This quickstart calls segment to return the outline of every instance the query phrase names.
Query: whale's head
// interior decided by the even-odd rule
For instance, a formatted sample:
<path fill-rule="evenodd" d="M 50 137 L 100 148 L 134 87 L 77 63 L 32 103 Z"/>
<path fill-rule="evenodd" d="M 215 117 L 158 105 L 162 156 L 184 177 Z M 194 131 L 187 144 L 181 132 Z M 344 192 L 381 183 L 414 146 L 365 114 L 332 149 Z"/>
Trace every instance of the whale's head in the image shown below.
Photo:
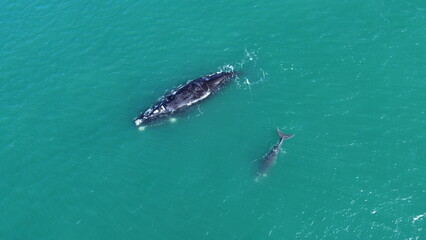
<path fill-rule="evenodd" d="M 138 127 L 142 125 L 143 121 L 143 119 L 138 118 L 134 120 L 135 125 Z"/>
<path fill-rule="evenodd" d="M 150 108 L 141 114 L 140 115 L 140 116 L 134 119 L 134 122 L 137 127 L 140 127 L 148 124 L 152 122 L 151 121 L 160 117 L 166 112 L 166 109 L 161 103 Z"/>

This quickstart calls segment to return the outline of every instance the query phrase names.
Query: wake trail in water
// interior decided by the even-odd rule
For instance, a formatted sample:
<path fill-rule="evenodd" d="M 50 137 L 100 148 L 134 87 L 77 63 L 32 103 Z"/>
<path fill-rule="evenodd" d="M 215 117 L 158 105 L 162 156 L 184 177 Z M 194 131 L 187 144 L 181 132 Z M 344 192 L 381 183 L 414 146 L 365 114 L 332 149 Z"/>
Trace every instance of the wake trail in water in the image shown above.
<path fill-rule="evenodd" d="M 257 67 L 258 55 L 257 51 L 247 50 L 249 49 L 244 49 L 244 53 L 242 58 L 240 61 L 233 64 L 226 64 L 220 67 L 219 66 L 219 71 L 232 71 L 239 72 L 243 73 L 236 78 L 237 87 L 246 90 L 247 88 L 252 96 L 252 86 L 263 83 L 267 79 L 268 73 L 261 68 Z M 254 73 L 248 75 L 256 75 L 256 79 L 252 79 L 251 77 L 247 77 L 248 73 Z"/>

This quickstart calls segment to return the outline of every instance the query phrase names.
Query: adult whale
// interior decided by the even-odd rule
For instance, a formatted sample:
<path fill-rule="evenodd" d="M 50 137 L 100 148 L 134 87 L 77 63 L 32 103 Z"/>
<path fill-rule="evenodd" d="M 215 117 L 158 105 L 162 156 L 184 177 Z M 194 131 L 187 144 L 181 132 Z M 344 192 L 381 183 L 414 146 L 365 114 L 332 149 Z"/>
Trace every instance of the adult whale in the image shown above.
<path fill-rule="evenodd" d="M 145 127 L 145 126 L 157 120 L 174 114 L 188 108 L 188 107 L 205 99 L 223 87 L 228 81 L 230 79 L 236 76 L 236 72 L 218 72 L 213 74 L 207 75 L 188 82 L 185 84 L 173 90 L 168 94 L 162 97 L 159 101 L 142 113 L 136 118 L 134 120 L 135 125 L 142 131 Z"/>
<path fill-rule="evenodd" d="M 259 181 L 261 178 L 266 177 L 267 172 L 275 165 L 276 161 L 276 159 L 281 149 L 281 146 L 284 140 L 291 139 L 294 135 L 289 134 L 285 134 L 282 132 L 277 128 L 278 134 L 280 138 L 279 142 L 275 145 L 273 147 L 263 159 L 264 160 L 260 163 L 259 167 L 255 181 Z"/>

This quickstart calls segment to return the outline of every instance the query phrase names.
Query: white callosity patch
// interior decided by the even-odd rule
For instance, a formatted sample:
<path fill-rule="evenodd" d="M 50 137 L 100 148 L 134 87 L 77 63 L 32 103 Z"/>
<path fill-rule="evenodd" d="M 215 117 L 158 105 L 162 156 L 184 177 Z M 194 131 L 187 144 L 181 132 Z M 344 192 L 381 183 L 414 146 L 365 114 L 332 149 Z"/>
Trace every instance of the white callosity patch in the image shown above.
<path fill-rule="evenodd" d="M 135 122 L 136 126 L 140 125 L 142 122 L 142 120 L 140 119 L 139 119 L 135 120 Z"/>

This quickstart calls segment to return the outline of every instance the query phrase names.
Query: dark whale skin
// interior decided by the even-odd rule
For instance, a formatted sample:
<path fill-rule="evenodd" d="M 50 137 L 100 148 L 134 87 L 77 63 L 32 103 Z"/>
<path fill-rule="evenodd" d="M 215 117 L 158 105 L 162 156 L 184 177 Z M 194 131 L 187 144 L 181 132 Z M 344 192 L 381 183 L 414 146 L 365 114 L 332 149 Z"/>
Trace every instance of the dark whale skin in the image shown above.
<path fill-rule="evenodd" d="M 277 128 L 277 131 L 280 138 L 278 143 L 272 147 L 272 149 L 265 155 L 263 159 L 260 163 L 259 168 L 257 172 L 257 176 L 255 180 L 255 181 L 259 181 L 261 178 L 266 177 L 267 174 L 270 169 L 275 165 L 277 157 L 281 149 L 283 142 L 284 141 L 293 137 L 295 135 L 291 134 L 285 134 L 282 132 Z"/>
<path fill-rule="evenodd" d="M 232 72 L 218 72 L 216 73 L 204 76 L 191 81 L 173 90 L 168 94 L 164 96 L 152 106 L 142 113 L 136 118 L 134 120 L 135 126 L 140 127 L 152 123 L 159 119 L 169 116 L 188 108 L 192 105 L 205 99 L 222 88 L 230 79 L 236 76 L 236 73 Z"/>

